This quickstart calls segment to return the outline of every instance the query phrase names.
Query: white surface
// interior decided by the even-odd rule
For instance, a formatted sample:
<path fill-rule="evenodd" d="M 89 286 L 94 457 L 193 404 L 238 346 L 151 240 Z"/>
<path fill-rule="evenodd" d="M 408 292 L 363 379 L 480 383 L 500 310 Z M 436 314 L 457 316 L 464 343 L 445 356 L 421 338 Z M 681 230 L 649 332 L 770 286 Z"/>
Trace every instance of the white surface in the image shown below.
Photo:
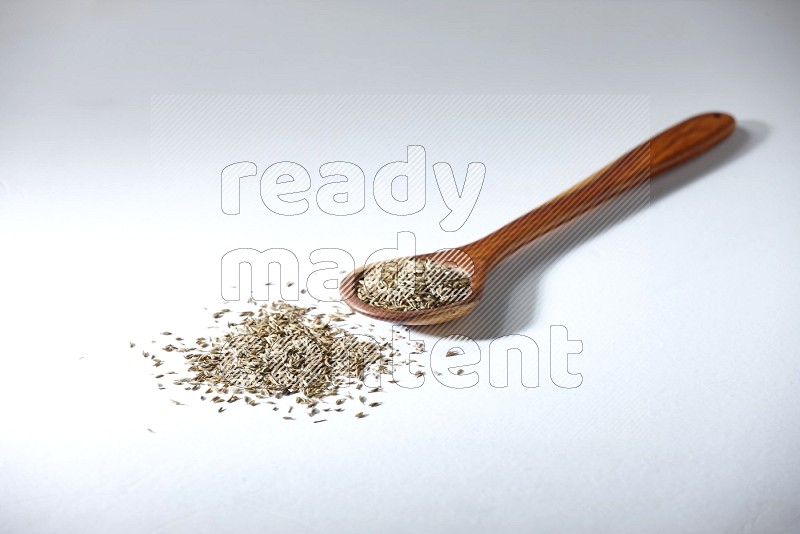
<path fill-rule="evenodd" d="M 606 2 L 390 4 L 276 3 L 3 3 L 0 9 L 0 213 L 3 406 L 0 410 L 0 532 L 402 532 L 406 531 L 713 532 L 796 532 L 800 507 L 798 450 L 798 229 L 800 116 L 797 105 L 800 4 L 789 2 Z M 467 243 L 548 198 L 646 135 L 694 113 L 714 109 L 733 112 L 742 126 L 726 146 L 651 185 L 651 203 L 552 258 L 516 266 L 517 277 L 504 288 L 511 305 L 495 304 L 497 332 L 482 332 L 481 347 L 498 335 L 524 332 L 538 342 L 545 365 L 550 324 L 564 324 L 585 349 L 570 364 L 585 380 L 576 390 L 555 387 L 543 366 L 539 389 L 524 389 L 513 374 L 506 390 L 489 387 L 485 352 L 476 388 L 454 391 L 429 382 L 417 390 L 389 390 L 383 406 L 362 421 L 348 415 L 319 425 L 286 421 L 243 406 L 220 415 L 207 405 L 173 406 L 127 341 L 146 341 L 161 330 L 202 331 L 219 302 L 219 258 L 233 247 L 290 247 L 302 260 L 317 246 L 342 247 L 359 255 L 388 245 L 397 230 L 415 231 L 421 251 Z M 461 231 L 448 235 L 437 227 L 445 209 L 436 196 L 421 214 L 401 220 L 373 211 L 333 221 L 313 207 L 292 226 L 260 205 L 252 190 L 234 219 L 219 212 L 219 172 L 224 165 L 248 158 L 263 168 L 276 160 L 295 159 L 314 173 L 320 163 L 340 158 L 362 163 L 368 177 L 414 142 L 426 146 L 433 161 L 450 161 L 458 176 L 473 159 L 487 164 L 486 185 L 473 215 Z M 505 132 L 504 117 L 471 108 L 437 122 L 434 111 L 389 106 L 371 114 L 376 123 L 321 127 L 309 116 L 286 119 L 299 136 L 283 140 L 247 106 L 269 98 L 240 99 L 233 113 L 173 129 L 167 140 L 150 131 L 153 95 L 298 94 L 639 94 L 591 112 Z"/>

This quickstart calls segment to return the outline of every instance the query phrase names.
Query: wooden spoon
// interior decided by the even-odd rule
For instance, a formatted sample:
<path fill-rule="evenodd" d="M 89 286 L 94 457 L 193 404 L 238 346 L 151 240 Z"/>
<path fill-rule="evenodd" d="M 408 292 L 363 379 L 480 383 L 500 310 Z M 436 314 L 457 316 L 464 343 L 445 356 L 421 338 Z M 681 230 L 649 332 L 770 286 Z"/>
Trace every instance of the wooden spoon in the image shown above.
<path fill-rule="evenodd" d="M 394 311 L 370 305 L 359 299 L 356 290 L 359 282 L 369 265 L 352 271 L 341 281 L 340 292 L 344 302 L 352 309 L 375 319 L 409 325 L 425 325 L 446 322 L 462 317 L 476 308 L 482 295 L 487 277 L 496 266 L 515 251 L 580 215 L 621 194 L 645 183 L 650 179 L 706 151 L 730 135 L 735 130 L 735 119 L 726 113 L 711 112 L 692 117 L 660 133 L 561 194 L 485 237 L 461 248 L 416 256 L 420 259 L 428 258 L 443 262 L 468 274 L 471 282 L 471 292 L 465 299 L 439 307 L 412 311 Z"/>

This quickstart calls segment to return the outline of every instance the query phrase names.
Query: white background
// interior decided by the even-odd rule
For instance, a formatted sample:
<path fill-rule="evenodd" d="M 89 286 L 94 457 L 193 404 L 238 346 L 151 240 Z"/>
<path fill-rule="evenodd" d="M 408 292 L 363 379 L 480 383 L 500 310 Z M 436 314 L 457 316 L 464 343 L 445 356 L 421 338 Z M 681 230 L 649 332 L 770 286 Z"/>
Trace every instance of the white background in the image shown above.
<path fill-rule="evenodd" d="M 800 5 L 794 2 L 661 2 L 258 3 L 254 2 L 4 2 L 0 8 L 0 246 L 0 313 L 3 403 L 0 409 L 0 532 L 480 532 L 796 532 L 800 518 L 800 469 L 798 465 L 798 231 L 800 113 L 797 106 Z M 470 332 L 485 346 L 496 336 L 522 332 L 536 340 L 543 356 L 539 388 L 523 389 L 513 371 L 508 389 L 489 387 L 487 352 L 476 369 L 482 381 L 474 389 L 452 390 L 430 381 L 417 390 L 390 389 L 368 418 L 339 417 L 322 424 L 286 421 L 258 408 L 235 406 L 223 414 L 187 396 L 188 407 L 172 405 L 137 351 L 163 330 L 203 335 L 211 310 L 220 307 L 219 258 L 234 247 L 291 247 L 308 273 L 307 252 L 320 247 L 346 248 L 358 259 L 392 243 L 396 230 L 414 230 L 421 251 L 459 245 L 480 237 L 562 190 L 648 135 L 692 114 L 711 109 L 735 114 L 741 129 L 712 153 L 658 180 L 624 214 L 550 255 L 535 248 L 516 259 Z M 323 162 L 343 159 L 361 164 L 369 179 L 382 164 L 403 158 L 406 144 L 426 145 L 431 163 L 448 160 L 460 177 L 471 160 L 487 164 L 487 179 L 475 212 L 462 230 L 448 235 L 437 226 L 446 211 L 431 182 L 426 210 L 402 221 L 377 211 L 368 194 L 366 212 L 336 221 L 313 207 L 291 221 L 268 212 L 257 198 L 257 181 L 243 188 L 242 215 L 227 217 L 219 210 L 219 173 L 226 164 L 248 159 L 263 169 L 277 160 L 297 160 L 313 174 Z M 207 110 L 171 106 L 165 115 L 150 107 L 155 95 L 406 94 L 439 96 L 394 99 L 341 123 L 347 101 L 322 119 L 319 110 L 275 115 L 271 97 L 218 98 Z M 564 324 L 585 349 L 570 364 L 584 379 L 578 389 L 559 389 L 548 380 L 549 325 Z M 447 107 L 454 94 L 609 95 L 476 100 L 503 105 Z M 417 333 L 429 345 L 445 330 Z"/>

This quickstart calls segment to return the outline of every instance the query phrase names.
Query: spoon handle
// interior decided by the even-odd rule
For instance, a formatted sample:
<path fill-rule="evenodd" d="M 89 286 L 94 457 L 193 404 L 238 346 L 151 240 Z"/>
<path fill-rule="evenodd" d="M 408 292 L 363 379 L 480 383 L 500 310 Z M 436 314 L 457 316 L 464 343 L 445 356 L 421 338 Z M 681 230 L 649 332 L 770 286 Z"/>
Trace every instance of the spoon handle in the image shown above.
<path fill-rule="evenodd" d="M 665 130 L 551 200 L 487 236 L 462 248 L 476 264 L 480 264 L 488 271 L 506 257 L 525 245 L 578 216 L 619 195 L 645 183 L 650 179 L 706 151 L 730 135 L 735 130 L 735 121 L 732 116 L 722 113 L 705 113 L 688 119 Z"/>

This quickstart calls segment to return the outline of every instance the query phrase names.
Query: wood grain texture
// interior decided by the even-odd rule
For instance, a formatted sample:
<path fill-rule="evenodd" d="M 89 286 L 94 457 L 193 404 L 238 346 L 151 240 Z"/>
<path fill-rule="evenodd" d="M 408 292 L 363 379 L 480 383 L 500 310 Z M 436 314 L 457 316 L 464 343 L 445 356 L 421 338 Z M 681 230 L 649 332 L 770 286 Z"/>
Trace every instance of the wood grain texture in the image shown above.
<path fill-rule="evenodd" d="M 421 255 L 420 258 L 431 258 L 448 263 L 467 272 L 471 277 L 471 293 L 465 300 L 438 308 L 408 312 L 391 311 L 369 305 L 357 298 L 355 290 L 365 268 L 358 269 L 345 277 L 340 286 L 340 292 L 344 302 L 356 311 L 377 319 L 412 325 L 432 324 L 449 321 L 465 315 L 474 309 L 482 295 L 486 279 L 493 268 L 518 249 L 605 202 L 645 183 L 662 173 L 706 151 L 730 135 L 735 130 L 735 119 L 730 115 L 718 111 L 695 116 L 671 127 L 638 146 L 561 194 L 485 237 L 458 249 L 458 253 L 444 252 Z"/>

